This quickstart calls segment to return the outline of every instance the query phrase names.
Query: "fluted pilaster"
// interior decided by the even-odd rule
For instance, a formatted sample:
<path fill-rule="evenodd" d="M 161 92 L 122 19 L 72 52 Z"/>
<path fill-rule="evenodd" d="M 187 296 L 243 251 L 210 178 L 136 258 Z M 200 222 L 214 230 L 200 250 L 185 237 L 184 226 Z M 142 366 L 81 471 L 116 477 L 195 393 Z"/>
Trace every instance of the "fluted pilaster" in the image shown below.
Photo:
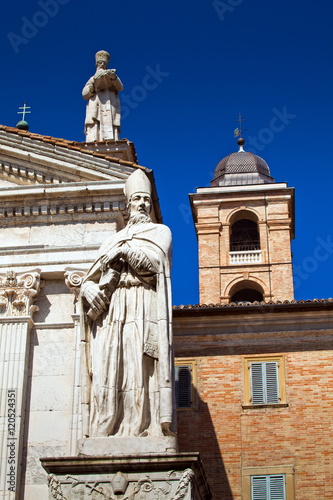
<path fill-rule="evenodd" d="M 33 323 L 32 318 L 33 313 L 39 309 L 32 303 L 40 287 L 40 276 L 38 270 L 18 276 L 12 271 L 8 271 L 6 275 L 0 275 L 0 500 L 19 499 L 19 486 L 24 418 L 27 371 L 27 365 L 29 354 L 29 332 Z"/>
<path fill-rule="evenodd" d="M 73 368 L 72 369 L 73 376 L 72 397 L 71 422 L 70 429 L 69 455 L 73 456 L 77 454 L 77 446 L 78 440 L 82 438 L 82 421 L 81 398 L 81 356 L 80 354 L 81 346 L 80 309 L 80 302 L 79 298 L 82 281 L 86 273 L 82 270 L 72 269 L 68 268 L 65 273 L 65 281 L 67 286 L 75 296 L 74 305 L 74 313 L 72 316 L 74 324 Z"/>

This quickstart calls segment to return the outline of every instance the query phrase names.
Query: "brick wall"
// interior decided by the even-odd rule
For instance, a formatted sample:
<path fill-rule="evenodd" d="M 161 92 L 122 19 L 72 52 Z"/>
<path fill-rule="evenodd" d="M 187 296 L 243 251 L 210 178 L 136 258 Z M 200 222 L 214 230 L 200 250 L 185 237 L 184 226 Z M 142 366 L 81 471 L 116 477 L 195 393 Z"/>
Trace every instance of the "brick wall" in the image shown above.
<path fill-rule="evenodd" d="M 331 447 L 333 436 L 332 411 L 333 399 L 333 386 L 332 351 L 322 350 L 309 351 L 284 352 L 287 402 L 288 407 L 274 407 L 243 409 L 244 386 L 243 365 L 244 356 L 239 354 L 211 357 L 202 357 L 197 359 L 197 376 L 198 410 L 178 410 L 178 430 L 180 451 L 200 451 L 214 500 L 241 500 L 242 496 L 242 468 L 249 467 L 291 465 L 295 466 L 295 496 L 296 500 L 333 499 L 333 454 Z"/>

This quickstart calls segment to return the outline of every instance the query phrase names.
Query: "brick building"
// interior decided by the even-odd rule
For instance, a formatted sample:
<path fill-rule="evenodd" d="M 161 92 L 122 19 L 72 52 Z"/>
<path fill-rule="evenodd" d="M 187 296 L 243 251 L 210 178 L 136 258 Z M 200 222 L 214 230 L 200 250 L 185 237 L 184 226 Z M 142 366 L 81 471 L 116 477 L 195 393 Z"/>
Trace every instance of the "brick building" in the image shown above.
<path fill-rule="evenodd" d="M 265 160 L 243 150 L 244 141 L 239 139 L 240 150 L 222 159 L 217 167 L 210 187 L 197 189 L 190 197 L 198 240 L 199 262 L 200 305 L 174 307 L 174 333 L 179 396 L 178 427 L 181 450 L 198 449 L 203 460 L 213 497 L 218 500 L 308 500 L 333 498 L 333 455 L 329 444 L 333 438 L 332 415 L 333 393 L 332 352 L 333 300 L 295 301 L 293 295 L 292 268 L 290 243 L 294 233 L 293 189 L 282 183 L 274 183 Z"/>

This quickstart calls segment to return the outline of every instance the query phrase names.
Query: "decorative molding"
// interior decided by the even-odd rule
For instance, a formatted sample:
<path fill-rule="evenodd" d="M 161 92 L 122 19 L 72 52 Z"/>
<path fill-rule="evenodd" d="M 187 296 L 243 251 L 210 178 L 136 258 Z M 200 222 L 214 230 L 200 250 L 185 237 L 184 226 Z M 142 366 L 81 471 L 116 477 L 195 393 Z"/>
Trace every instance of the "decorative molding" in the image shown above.
<path fill-rule="evenodd" d="M 222 224 L 220 221 L 212 222 L 202 222 L 203 218 L 200 218 L 200 222 L 196 223 L 195 226 L 197 231 L 198 237 L 199 235 L 210 234 L 219 234 L 222 229 Z"/>
<path fill-rule="evenodd" d="M 53 474 L 49 474 L 48 477 L 48 484 L 51 498 L 53 498 L 57 500 L 66 500 L 66 497 L 62 494 L 61 484 L 58 478 Z"/>
<path fill-rule="evenodd" d="M 175 493 L 174 500 L 185 500 L 186 496 L 191 499 L 193 495 L 187 496 L 190 491 L 188 490 L 192 489 L 192 482 L 194 478 L 194 473 L 191 468 L 190 470 L 189 468 L 184 471 L 182 476 L 178 484 L 178 485 L 177 489 Z"/>
<path fill-rule="evenodd" d="M 173 470 L 166 473 L 163 479 L 159 477 L 159 481 L 154 483 L 149 474 L 145 475 L 136 481 L 130 484 L 128 479 L 120 470 L 115 474 L 111 480 L 101 476 L 99 480 L 95 477 L 83 476 L 76 477 L 69 474 L 59 477 L 52 473 L 48 475 L 48 482 L 50 497 L 59 500 L 69 500 L 75 498 L 86 498 L 86 496 L 93 497 L 97 494 L 99 498 L 105 498 L 108 500 L 117 500 L 120 494 L 124 500 L 133 500 L 141 498 L 152 498 L 151 494 L 156 498 L 168 500 L 185 500 L 193 498 L 192 493 L 192 482 L 195 475 L 193 471 L 189 469 L 185 469 L 176 487 L 176 491 L 172 493 L 175 478 L 170 478 L 176 474 Z"/>
<path fill-rule="evenodd" d="M 104 202 L 97 202 L 93 203 L 91 202 L 72 204 L 73 203 L 51 204 L 39 204 L 27 206 L 22 206 L 0 207 L 0 218 L 27 217 L 64 215 L 68 215 L 84 213 L 97 213 L 115 211 L 124 211 L 126 208 L 125 203 L 117 201 L 114 202 L 106 201 Z"/>
<path fill-rule="evenodd" d="M 76 269 L 66 268 L 65 273 L 65 283 L 71 292 L 75 294 L 76 301 L 78 299 L 80 291 L 80 289 L 83 279 L 86 274 L 86 272 L 82 270 L 78 269 Z"/>
<path fill-rule="evenodd" d="M 26 167 L 21 165 L 17 165 L 3 160 L 0 164 L 0 171 L 3 175 L 3 178 L 7 180 L 11 180 L 11 178 L 18 179 L 29 185 L 30 184 L 57 184 L 65 182 L 70 182 L 69 178 L 62 177 L 55 175 L 51 175 L 41 170 L 36 170 L 30 167 Z"/>
<path fill-rule="evenodd" d="M 33 305 L 33 301 L 39 290 L 41 285 L 39 270 L 34 271 L 27 273 L 18 276 L 14 271 L 8 270 L 5 276 L 0 274 L 0 317 L 18 317 L 27 316 L 32 318 L 34 312 L 39 310 L 37 306 Z"/>

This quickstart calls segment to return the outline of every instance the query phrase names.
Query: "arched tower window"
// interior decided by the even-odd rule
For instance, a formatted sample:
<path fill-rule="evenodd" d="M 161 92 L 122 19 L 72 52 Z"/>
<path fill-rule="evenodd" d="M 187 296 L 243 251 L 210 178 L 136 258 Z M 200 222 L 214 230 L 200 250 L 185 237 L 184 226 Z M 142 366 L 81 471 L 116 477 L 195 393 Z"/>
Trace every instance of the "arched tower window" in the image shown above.
<path fill-rule="evenodd" d="M 262 302 L 264 299 L 264 291 L 260 285 L 256 283 L 249 280 L 245 280 L 238 283 L 231 289 L 230 294 L 230 302 L 256 302 L 254 301 Z"/>
<path fill-rule="evenodd" d="M 230 225 L 230 264 L 233 265 L 256 264 L 261 263 L 260 236 L 258 222 L 258 217 L 252 211 L 246 210 L 239 210 L 231 216 Z"/>
<path fill-rule="evenodd" d="M 260 250 L 260 238 L 258 229 L 258 225 L 256 221 L 242 218 L 233 223 L 231 227 L 230 242 L 230 251 L 234 252 Z"/>

